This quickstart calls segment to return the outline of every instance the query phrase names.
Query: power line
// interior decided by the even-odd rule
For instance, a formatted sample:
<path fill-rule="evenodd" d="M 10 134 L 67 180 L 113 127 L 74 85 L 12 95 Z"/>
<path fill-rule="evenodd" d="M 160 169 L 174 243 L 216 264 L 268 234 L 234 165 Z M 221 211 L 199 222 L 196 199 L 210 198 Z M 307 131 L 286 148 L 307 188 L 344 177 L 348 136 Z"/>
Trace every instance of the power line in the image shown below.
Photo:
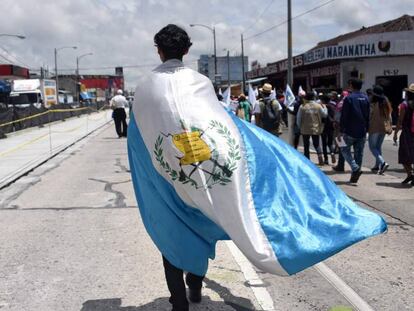
<path fill-rule="evenodd" d="M 330 0 L 328 1 L 323 3 L 304 12 L 300 14 L 293 17 L 292 20 L 294 20 L 298 18 L 308 14 L 321 8 L 328 5 L 336 0 Z M 287 20 L 284 21 L 265 30 L 249 37 L 245 38 L 244 41 L 246 41 L 262 35 L 285 24 L 289 21 Z"/>
<path fill-rule="evenodd" d="M 22 64 L 26 67 L 30 68 L 31 66 L 28 65 L 17 57 L 12 54 L 5 48 L 1 46 L 0 45 L 0 49 L 1 49 L 16 60 L 18 62 Z"/>
<path fill-rule="evenodd" d="M 156 64 L 151 64 L 131 65 L 123 65 L 95 67 L 83 68 L 79 68 L 79 70 L 100 70 L 113 69 L 116 67 L 131 68 L 138 68 L 155 67 L 161 65 L 158 63 Z M 73 71 L 77 68 L 59 68 L 59 71 Z M 189 61 L 183 63 L 185 64 L 190 64 L 197 63 L 198 60 L 191 60 Z"/>
<path fill-rule="evenodd" d="M 261 19 L 264 14 L 270 7 L 274 2 L 274 0 L 270 0 L 270 1 L 263 11 L 262 11 L 253 23 L 251 23 L 251 25 L 244 29 L 242 33 L 246 33 L 249 30 L 256 25 L 257 22 Z"/>
<path fill-rule="evenodd" d="M 1 54 L 0 53 L 0 57 L 8 62 L 8 63 L 13 64 L 14 62 Z"/>

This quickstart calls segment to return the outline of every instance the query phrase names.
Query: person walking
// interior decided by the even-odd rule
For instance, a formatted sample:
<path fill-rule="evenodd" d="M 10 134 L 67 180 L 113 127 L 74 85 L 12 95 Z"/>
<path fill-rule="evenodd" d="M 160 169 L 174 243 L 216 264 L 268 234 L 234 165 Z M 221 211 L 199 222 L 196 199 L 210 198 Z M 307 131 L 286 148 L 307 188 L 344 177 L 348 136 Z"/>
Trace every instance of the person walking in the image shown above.
<path fill-rule="evenodd" d="M 399 117 L 397 125 L 395 129 L 393 139 L 396 143 L 398 139 L 398 134 L 401 129 L 401 133 L 399 142 L 398 161 L 401 165 L 402 164 L 408 176 L 402 181 L 402 184 L 406 184 L 410 183 L 414 186 L 413 168 L 414 162 L 414 83 L 405 89 L 406 95 L 406 99 L 399 107 Z"/>
<path fill-rule="evenodd" d="M 238 100 L 239 103 L 237 109 L 237 116 L 243 120 L 250 122 L 251 118 L 251 112 L 252 110 L 251 105 L 244 94 L 240 94 Z"/>
<path fill-rule="evenodd" d="M 300 108 L 304 103 L 304 97 L 306 96 L 306 92 L 305 91 L 301 89 L 299 92 L 294 104 L 293 105 L 293 110 L 287 109 L 288 113 L 292 114 L 295 118 L 295 120 L 296 120 L 298 112 Z M 299 145 L 300 141 L 300 137 L 301 135 L 299 126 L 298 126 L 297 122 L 295 122 L 294 129 L 294 148 L 297 149 Z"/>
<path fill-rule="evenodd" d="M 357 183 L 362 173 L 362 165 L 363 155 L 367 132 L 369 128 L 370 108 L 370 104 L 367 95 L 361 92 L 363 82 L 359 79 L 354 78 L 349 80 L 349 86 L 351 94 L 344 99 L 340 121 L 340 137 L 346 145 L 341 147 L 341 151 L 347 163 L 351 166 L 352 172 L 350 180 L 351 183 Z M 354 155 L 350 152 L 352 147 L 354 151 Z"/>
<path fill-rule="evenodd" d="M 324 164 L 329 165 L 329 160 L 328 155 L 332 156 L 330 157 L 333 164 L 336 162 L 335 154 L 334 135 L 334 129 L 335 107 L 332 103 L 328 95 L 322 95 L 320 98 L 322 105 L 327 108 L 327 116 L 324 120 L 324 127 L 323 132 L 321 136 L 324 161 Z"/>
<path fill-rule="evenodd" d="M 349 91 L 343 91 L 341 95 L 340 101 L 336 104 L 335 114 L 334 129 L 334 137 L 340 137 L 340 121 L 343 104 L 344 99 L 349 95 Z M 338 151 L 338 160 L 337 165 L 332 168 L 336 172 L 344 172 L 345 170 L 345 160 L 339 147 L 336 142 L 336 146 Z"/>
<path fill-rule="evenodd" d="M 384 160 L 382 153 L 382 145 L 386 134 L 392 134 L 392 129 L 391 114 L 392 110 L 391 105 L 387 98 L 385 97 L 383 88 L 379 85 L 373 86 L 371 97 L 369 132 L 369 139 L 368 137 L 369 147 L 371 152 L 375 158 L 375 166 L 371 169 L 372 171 L 382 175 L 390 165 Z"/>
<path fill-rule="evenodd" d="M 126 115 L 125 108 L 128 107 L 128 103 L 127 99 L 123 96 L 123 91 L 119 89 L 117 92 L 117 95 L 112 98 L 110 102 L 110 106 L 113 110 L 113 115 L 115 126 L 116 132 L 119 138 L 123 137 L 127 137 L 127 128 Z"/>
<path fill-rule="evenodd" d="M 259 104 L 255 110 L 255 115 L 256 125 L 260 127 L 278 137 L 282 134 L 281 125 L 281 118 L 282 108 L 279 102 L 275 99 L 271 97 L 272 85 L 268 83 L 265 83 L 262 89 L 262 96 L 263 98 L 259 100 Z"/>
<path fill-rule="evenodd" d="M 322 134 L 324 126 L 323 125 L 323 119 L 327 117 L 327 108 L 322 104 L 316 102 L 316 95 L 311 91 L 306 93 L 304 104 L 300 106 L 297 116 L 297 123 L 301 134 L 303 138 L 304 148 L 304 155 L 310 160 L 310 139 L 312 138 L 313 145 L 317 153 L 318 157 L 319 165 L 323 165 L 322 151 L 320 145 L 320 135 Z"/>

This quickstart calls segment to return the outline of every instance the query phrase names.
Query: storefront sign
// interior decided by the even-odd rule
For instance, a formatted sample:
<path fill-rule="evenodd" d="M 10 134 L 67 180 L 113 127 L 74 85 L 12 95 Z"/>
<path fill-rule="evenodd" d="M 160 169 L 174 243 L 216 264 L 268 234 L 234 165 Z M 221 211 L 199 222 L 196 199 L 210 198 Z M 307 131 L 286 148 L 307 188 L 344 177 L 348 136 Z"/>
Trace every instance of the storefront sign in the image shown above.
<path fill-rule="evenodd" d="M 372 43 L 366 44 L 356 44 L 346 45 L 330 46 L 310 51 L 304 54 L 304 63 L 307 64 L 315 63 L 320 61 L 329 60 L 348 58 L 365 57 L 373 57 L 378 55 L 378 50 L 376 44 Z"/>
<path fill-rule="evenodd" d="M 266 67 L 260 68 L 247 72 L 247 78 L 250 79 L 254 79 L 254 78 L 266 76 L 279 73 L 282 72 L 287 71 L 288 64 L 288 60 L 287 59 L 273 63 L 268 64 Z M 304 56 L 300 55 L 293 58 L 293 67 L 295 68 L 303 65 L 303 57 Z"/>
<path fill-rule="evenodd" d="M 376 38 L 368 38 L 364 41 L 358 39 L 358 42 L 344 43 L 332 46 L 323 47 L 306 52 L 303 56 L 305 65 L 327 60 L 331 60 L 355 58 L 365 58 L 381 56 L 402 55 L 410 55 L 414 54 L 414 41 L 405 39 L 400 40 L 396 39 L 384 40 L 379 40 Z"/>
<path fill-rule="evenodd" d="M 312 79 L 315 78 L 327 76 L 337 75 L 340 71 L 340 67 L 339 65 L 335 65 L 333 66 L 329 66 L 318 68 L 313 69 L 310 71 L 310 75 Z"/>

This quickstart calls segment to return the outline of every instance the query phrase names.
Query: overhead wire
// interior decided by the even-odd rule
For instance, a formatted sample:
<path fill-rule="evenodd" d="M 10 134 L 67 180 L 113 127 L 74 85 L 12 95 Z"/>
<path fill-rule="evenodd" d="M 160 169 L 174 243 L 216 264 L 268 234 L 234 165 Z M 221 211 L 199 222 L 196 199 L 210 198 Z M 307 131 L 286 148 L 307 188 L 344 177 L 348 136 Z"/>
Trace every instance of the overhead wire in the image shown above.
<path fill-rule="evenodd" d="M 291 18 L 293 19 L 290 20 L 294 20 L 310 13 L 315 11 L 332 3 L 337 0 L 329 0 L 302 13 Z M 248 37 L 243 40 L 246 41 L 255 38 L 264 34 L 285 24 L 288 23 L 288 20 L 286 20 L 269 28 L 254 35 Z"/>
<path fill-rule="evenodd" d="M 0 49 L 1 49 L 5 52 L 10 56 L 15 59 L 18 63 L 20 63 L 26 67 L 30 68 L 33 66 L 30 66 L 14 55 L 8 51 L 5 47 L 1 46 L 0 45 Z"/>
<path fill-rule="evenodd" d="M 267 12 L 270 7 L 274 2 L 276 0 L 270 0 L 270 2 L 268 4 L 259 15 L 253 23 L 252 23 L 241 32 L 244 33 L 245 33 L 255 26 L 257 22 L 261 19 L 265 12 Z"/>
<path fill-rule="evenodd" d="M 100 70 L 113 69 L 116 67 L 131 68 L 138 68 L 155 67 L 159 65 L 159 63 L 153 64 L 148 64 L 128 65 L 117 65 L 111 66 L 93 67 L 79 68 L 79 70 Z M 77 68 L 59 68 L 59 71 L 73 71 Z M 183 63 L 190 64 L 197 63 L 198 60 L 188 60 L 190 61 L 186 61 Z"/>
<path fill-rule="evenodd" d="M 6 61 L 11 64 L 15 63 L 14 62 L 1 54 L 0 53 L 0 57 Z"/>

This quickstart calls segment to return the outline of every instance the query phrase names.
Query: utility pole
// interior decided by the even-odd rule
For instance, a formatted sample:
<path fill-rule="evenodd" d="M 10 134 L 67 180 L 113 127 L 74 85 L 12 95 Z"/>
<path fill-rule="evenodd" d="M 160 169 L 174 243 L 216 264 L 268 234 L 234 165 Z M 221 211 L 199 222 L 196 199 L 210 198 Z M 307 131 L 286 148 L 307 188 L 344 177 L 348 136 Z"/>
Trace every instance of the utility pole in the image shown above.
<path fill-rule="evenodd" d="M 288 62 L 287 81 L 287 85 L 289 85 L 292 89 L 293 85 L 293 63 L 292 48 L 293 44 L 292 39 L 292 7 L 291 0 L 288 0 L 288 31 L 288 41 L 287 39 L 288 45 Z M 292 113 L 288 113 L 288 141 L 291 146 L 295 145 L 294 144 L 294 133 L 295 117 Z"/>
<path fill-rule="evenodd" d="M 245 87 L 245 72 L 244 55 L 244 43 L 243 34 L 241 34 L 241 49 L 242 53 L 241 57 L 242 67 L 242 76 L 243 74 L 242 81 L 242 93 L 244 93 Z"/>
<path fill-rule="evenodd" d="M 228 84 L 229 90 L 231 86 L 230 71 L 230 53 L 228 49 L 227 51 L 227 63 L 228 67 L 227 65 L 228 69 L 227 67 L 228 73 Z"/>
<path fill-rule="evenodd" d="M 75 46 L 63 46 L 65 47 L 55 48 L 54 49 L 55 67 L 55 71 L 56 89 L 57 103 L 59 103 L 59 85 L 58 76 L 57 59 L 57 55 L 59 50 L 66 49 L 77 49 L 77 47 Z"/>
<path fill-rule="evenodd" d="M 218 76 L 217 67 L 217 58 L 216 41 L 216 36 L 215 25 L 213 28 L 213 33 L 214 49 L 214 66 L 215 70 L 214 75 L 214 82 L 215 86 L 217 82 L 217 74 Z"/>
<path fill-rule="evenodd" d="M 201 24 L 190 24 L 190 27 L 194 27 L 198 26 L 203 27 L 208 29 L 212 32 L 213 36 L 214 50 L 214 76 L 213 78 L 214 82 L 214 86 L 216 86 L 217 74 L 217 59 L 216 40 L 216 35 L 215 26 L 211 27 L 207 25 Z"/>
<path fill-rule="evenodd" d="M 93 55 L 93 53 L 87 53 L 76 57 L 76 96 L 75 94 L 77 103 L 79 103 L 79 98 L 80 94 L 79 90 L 80 88 L 80 84 L 79 67 L 79 63 L 80 59 L 86 56 Z"/>
<path fill-rule="evenodd" d="M 54 48 L 54 52 L 55 68 L 55 74 L 56 88 L 57 104 L 59 104 L 59 92 L 58 77 L 57 60 L 57 48 Z"/>

